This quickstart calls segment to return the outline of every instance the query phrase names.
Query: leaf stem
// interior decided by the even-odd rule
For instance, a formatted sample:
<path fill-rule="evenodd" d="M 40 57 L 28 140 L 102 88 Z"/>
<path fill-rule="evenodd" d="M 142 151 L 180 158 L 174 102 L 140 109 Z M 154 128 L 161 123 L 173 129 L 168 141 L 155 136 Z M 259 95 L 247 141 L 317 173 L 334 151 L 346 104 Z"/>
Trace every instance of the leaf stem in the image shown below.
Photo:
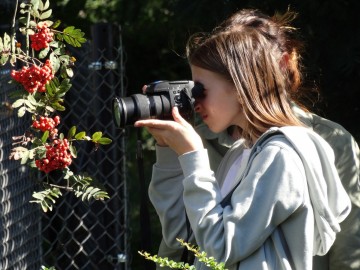
<path fill-rule="evenodd" d="M 30 43 L 29 38 L 29 34 L 27 30 L 26 32 L 26 53 L 27 57 L 29 57 Z M 30 11 L 27 12 L 27 17 L 26 28 L 29 28 L 30 22 L 30 17 L 31 19 L 30 15 L 31 17 Z"/>
<path fill-rule="evenodd" d="M 16 24 L 16 17 L 18 6 L 18 0 L 16 0 L 14 13 L 11 27 L 11 50 L 12 54 L 14 54 L 16 49 L 15 42 L 15 36 L 16 32 L 15 28 Z"/>
<path fill-rule="evenodd" d="M 67 187 L 53 184 L 49 184 L 49 186 L 54 187 L 61 189 L 63 189 L 67 191 L 73 191 L 74 189 L 72 187 L 66 186 Z"/>

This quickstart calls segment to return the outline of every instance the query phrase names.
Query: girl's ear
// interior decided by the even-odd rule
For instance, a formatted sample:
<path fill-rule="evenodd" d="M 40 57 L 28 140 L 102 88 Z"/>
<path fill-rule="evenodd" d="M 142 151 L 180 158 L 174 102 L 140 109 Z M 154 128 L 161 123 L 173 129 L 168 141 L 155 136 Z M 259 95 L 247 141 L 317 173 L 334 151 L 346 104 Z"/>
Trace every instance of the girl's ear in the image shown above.
<path fill-rule="evenodd" d="M 286 51 L 282 56 L 279 65 L 280 63 L 280 67 L 282 70 L 286 70 L 287 69 L 289 65 L 289 61 L 290 57 L 288 53 Z"/>

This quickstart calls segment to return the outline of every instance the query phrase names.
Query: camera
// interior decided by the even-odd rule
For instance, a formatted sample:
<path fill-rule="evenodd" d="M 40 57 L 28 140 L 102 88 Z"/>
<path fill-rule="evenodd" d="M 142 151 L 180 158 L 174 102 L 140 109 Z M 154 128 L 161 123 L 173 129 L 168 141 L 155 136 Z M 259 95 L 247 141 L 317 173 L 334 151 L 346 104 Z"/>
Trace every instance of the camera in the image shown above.
<path fill-rule="evenodd" d="M 195 99 L 203 97 L 204 93 L 202 84 L 187 80 L 171 81 L 167 81 L 156 81 L 146 85 L 146 89 L 145 94 L 135 94 L 128 97 L 121 98 L 115 97 L 113 100 L 112 107 L 113 119 L 116 127 L 121 128 L 134 124 L 137 120 L 153 118 L 160 119 L 172 119 L 172 109 L 175 105 L 179 108 L 179 112 L 186 120 L 190 121 L 194 115 L 194 109 Z"/>

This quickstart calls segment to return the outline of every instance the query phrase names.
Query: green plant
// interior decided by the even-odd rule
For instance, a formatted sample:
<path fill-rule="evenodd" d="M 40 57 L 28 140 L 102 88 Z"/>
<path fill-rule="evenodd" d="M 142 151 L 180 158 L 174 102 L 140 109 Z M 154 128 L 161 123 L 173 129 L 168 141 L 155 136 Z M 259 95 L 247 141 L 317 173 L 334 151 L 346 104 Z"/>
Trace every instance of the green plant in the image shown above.
<path fill-rule="evenodd" d="M 51 267 L 41 266 L 40 270 L 57 270 L 53 267 Z"/>
<path fill-rule="evenodd" d="M 181 239 L 177 239 L 183 247 L 187 248 L 190 251 L 194 253 L 195 257 L 197 257 L 199 262 L 202 262 L 203 264 L 211 269 L 216 270 L 226 270 L 225 265 L 224 263 L 219 263 L 213 258 L 215 257 L 208 257 L 206 253 L 207 252 L 201 252 L 198 247 L 193 246 Z M 161 267 L 168 267 L 174 269 L 185 269 L 194 270 L 196 269 L 194 265 L 189 265 L 188 263 L 180 262 L 176 262 L 167 258 L 163 258 L 156 255 L 152 255 L 147 252 L 140 252 L 138 253 L 147 259 L 152 261 L 156 263 Z"/>
<path fill-rule="evenodd" d="M 61 121 L 58 113 L 67 110 L 63 104 L 65 95 L 72 88 L 71 79 L 76 60 L 68 51 L 67 46 L 80 47 L 87 41 L 83 32 L 71 25 L 60 30 L 61 22 L 51 20 L 52 13 L 49 0 L 32 0 L 19 4 L 16 0 L 16 9 L 13 16 L 11 35 L 5 33 L 0 39 L 0 65 L 10 64 L 13 68 L 11 72 L 11 83 L 18 85 L 17 90 L 12 93 L 11 97 L 14 101 L 11 107 L 17 111 L 18 117 L 23 117 L 27 114 L 30 115 L 31 123 L 24 134 L 13 137 L 13 146 L 10 159 L 19 160 L 22 164 L 26 164 L 35 169 L 46 174 L 41 183 L 43 189 L 34 193 L 32 202 L 39 203 L 44 211 L 52 210 L 54 204 L 64 191 L 72 192 L 83 200 L 95 199 L 102 200 L 109 197 L 107 193 L 94 185 L 92 178 L 85 174 L 75 175 L 69 167 L 77 156 L 76 142 L 83 141 L 94 143 L 95 150 L 101 145 L 111 144 L 111 140 L 103 135 L 102 131 L 97 131 L 90 136 L 84 131 L 77 131 L 76 126 L 71 127 L 66 134 L 60 132 L 57 128 Z M 61 184 L 54 184 L 48 174 L 54 171 L 60 171 L 63 175 Z M 21 44 L 17 38 L 17 32 L 25 37 L 25 44 Z M 18 7 L 20 15 L 18 19 L 20 27 L 17 31 L 15 30 Z"/>

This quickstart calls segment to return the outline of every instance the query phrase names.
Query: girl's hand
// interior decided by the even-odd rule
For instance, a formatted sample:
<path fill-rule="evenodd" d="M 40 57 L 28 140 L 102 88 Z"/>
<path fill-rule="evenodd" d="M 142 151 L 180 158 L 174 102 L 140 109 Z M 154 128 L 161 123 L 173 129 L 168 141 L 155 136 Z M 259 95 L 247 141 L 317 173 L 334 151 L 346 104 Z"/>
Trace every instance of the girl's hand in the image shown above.
<path fill-rule="evenodd" d="M 168 146 L 171 148 L 179 155 L 196 150 L 203 149 L 203 145 L 202 141 L 200 137 L 189 123 L 180 115 L 177 107 L 174 107 L 172 110 L 174 121 L 168 120 L 148 119 L 135 122 L 135 127 L 146 127 L 149 132 L 153 135 L 157 142 L 161 146 Z"/>

